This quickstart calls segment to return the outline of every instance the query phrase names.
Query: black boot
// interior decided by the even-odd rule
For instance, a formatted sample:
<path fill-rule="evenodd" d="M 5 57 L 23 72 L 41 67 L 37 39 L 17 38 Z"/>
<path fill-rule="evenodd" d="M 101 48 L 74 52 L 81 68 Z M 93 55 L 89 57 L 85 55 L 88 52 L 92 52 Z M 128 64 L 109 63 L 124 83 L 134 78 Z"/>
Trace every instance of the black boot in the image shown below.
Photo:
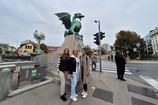
<path fill-rule="evenodd" d="M 60 98 L 61 100 L 66 101 L 68 100 L 66 98 L 65 95 L 62 95 Z"/>
<path fill-rule="evenodd" d="M 121 78 L 122 81 L 127 81 L 123 78 Z"/>
<path fill-rule="evenodd" d="M 67 95 L 65 91 L 64 96 Z"/>

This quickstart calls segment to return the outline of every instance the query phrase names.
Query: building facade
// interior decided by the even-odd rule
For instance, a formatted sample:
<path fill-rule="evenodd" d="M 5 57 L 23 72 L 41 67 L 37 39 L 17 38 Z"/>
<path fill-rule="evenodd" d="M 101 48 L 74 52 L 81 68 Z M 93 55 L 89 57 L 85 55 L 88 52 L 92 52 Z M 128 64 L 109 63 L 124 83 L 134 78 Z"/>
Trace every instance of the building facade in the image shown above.
<path fill-rule="evenodd" d="M 57 51 L 58 47 L 59 48 L 61 47 L 51 46 L 47 46 L 49 51 L 48 53 L 52 53 L 56 51 Z"/>
<path fill-rule="evenodd" d="M 13 52 L 17 51 L 15 50 L 17 49 L 13 46 L 8 46 L 8 51 Z"/>
<path fill-rule="evenodd" d="M 33 43 L 31 40 L 27 40 L 22 42 L 21 43 L 21 44 L 19 48 L 18 47 L 18 51 L 19 55 L 26 55 L 30 53 L 33 53 L 35 49 L 34 41 Z"/>
<path fill-rule="evenodd" d="M 102 46 L 106 51 L 107 52 L 111 51 L 110 50 L 110 48 L 109 44 L 105 43 L 106 44 L 102 44 Z"/>
<path fill-rule="evenodd" d="M 156 29 L 150 31 L 150 36 L 152 44 L 153 52 L 154 55 L 158 55 L 158 27 L 154 28 Z"/>

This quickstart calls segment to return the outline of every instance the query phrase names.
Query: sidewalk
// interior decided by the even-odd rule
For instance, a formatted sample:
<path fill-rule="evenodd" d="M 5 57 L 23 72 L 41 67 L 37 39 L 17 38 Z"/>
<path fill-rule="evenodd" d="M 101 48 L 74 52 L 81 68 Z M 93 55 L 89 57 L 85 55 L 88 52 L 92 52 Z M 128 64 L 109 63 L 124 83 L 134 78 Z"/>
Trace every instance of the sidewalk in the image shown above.
<path fill-rule="evenodd" d="M 158 98 L 154 91 L 158 91 L 149 86 L 140 83 L 126 78 L 124 78 L 128 81 L 121 81 L 117 79 L 116 78 L 116 74 L 113 74 L 104 72 L 102 73 L 93 71 L 91 72 L 92 78 L 88 86 L 88 96 L 86 99 L 82 99 L 80 94 L 82 90 L 79 87 L 77 90 L 77 94 L 79 95 L 78 100 L 77 102 L 73 102 L 69 99 L 70 93 L 70 86 L 67 86 L 67 91 L 66 89 L 67 94 L 66 96 L 68 100 L 65 102 L 61 101 L 59 97 L 60 97 L 60 86 L 55 83 L 50 83 L 46 85 L 40 87 L 26 92 L 21 94 L 5 100 L 1 102 L 0 101 L 0 105 L 158 105 Z"/>
<path fill-rule="evenodd" d="M 148 63 L 153 64 L 158 64 L 158 60 L 129 60 L 131 61 L 127 61 L 127 63 L 142 63 L 147 64 L 145 63 L 150 64 Z"/>

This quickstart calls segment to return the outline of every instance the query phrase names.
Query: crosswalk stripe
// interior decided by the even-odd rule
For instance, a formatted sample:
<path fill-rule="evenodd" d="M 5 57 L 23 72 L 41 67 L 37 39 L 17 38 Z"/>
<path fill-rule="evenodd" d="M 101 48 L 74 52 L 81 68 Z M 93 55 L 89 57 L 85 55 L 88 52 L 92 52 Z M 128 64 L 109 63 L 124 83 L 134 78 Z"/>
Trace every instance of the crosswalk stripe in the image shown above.
<path fill-rule="evenodd" d="M 102 71 L 113 73 L 117 73 L 117 69 L 115 64 L 113 63 L 102 63 Z M 125 74 L 127 74 L 131 75 L 132 73 L 131 74 L 130 70 L 128 70 L 127 66 L 125 69 Z M 97 65 L 96 70 L 99 71 L 100 71 L 99 66 L 100 66 L 97 62 Z"/>
<path fill-rule="evenodd" d="M 103 71 L 113 73 L 117 73 L 117 71 L 109 70 L 102 70 Z M 131 76 L 132 73 L 128 71 L 125 71 L 125 74 L 130 74 Z M 98 71 L 101 71 L 99 69 L 95 69 Z"/>
<path fill-rule="evenodd" d="M 139 75 L 140 77 L 152 86 L 158 90 L 158 82 L 150 77 L 148 76 L 149 77 Z"/>
<path fill-rule="evenodd" d="M 102 70 L 106 70 L 113 71 L 117 71 L 117 69 L 115 68 L 102 68 Z M 129 72 L 129 70 L 127 69 L 124 70 Z M 100 68 L 95 68 L 98 69 Z"/>

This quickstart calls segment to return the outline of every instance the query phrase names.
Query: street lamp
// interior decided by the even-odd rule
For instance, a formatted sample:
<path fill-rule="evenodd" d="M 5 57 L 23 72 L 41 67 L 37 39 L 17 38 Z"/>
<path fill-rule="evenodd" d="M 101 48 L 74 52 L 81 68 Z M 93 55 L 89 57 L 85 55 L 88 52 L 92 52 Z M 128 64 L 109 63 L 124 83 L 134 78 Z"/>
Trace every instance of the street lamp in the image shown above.
<path fill-rule="evenodd" d="M 140 58 L 140 43 L 138 41 L 136 45 L 138 47 L 139 51 L 139 60 Z"/>
<path fill-rule="evenodd" d="M 6 49 L 8 46 L 8 44 L 2 44 L 2 54 L 5 54 Z"/>
<path fill-rule="evenodd" d="M 45 34 L 43 33 L 38 34 L 38 31 L 36 29 L 34 33 L 33 32 L 34 37 L 38 43 L 37 49 L 35 49 L 35 52 L 40 53 L 42 53 L 42 50 L 40 48 L 40 42 L 43 40 L 45 40 Z"/>
<path fill-rule="evenodd" d="M 93 22 L 98 23 L 99 36 L 99 50 L 100 48 L 99 54 L 100 66 L 100 72 L 102 72 L 101 59 L 101 42 L 100 29 L 100 21 L 98 20 L 97 22 L 96 20 Z"/>

